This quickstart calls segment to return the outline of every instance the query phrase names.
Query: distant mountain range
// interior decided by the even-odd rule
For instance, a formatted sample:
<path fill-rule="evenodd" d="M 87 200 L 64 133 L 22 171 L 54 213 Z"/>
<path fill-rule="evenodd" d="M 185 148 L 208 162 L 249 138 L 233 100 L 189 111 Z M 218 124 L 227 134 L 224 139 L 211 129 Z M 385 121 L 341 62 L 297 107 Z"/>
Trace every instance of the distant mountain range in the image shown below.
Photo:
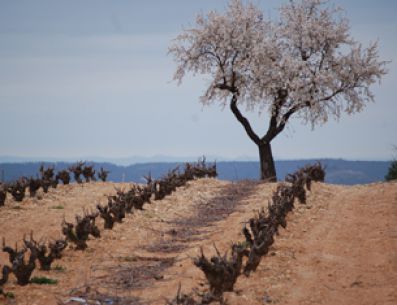
<path fill-rule="evenodd" d="M 152 155 L 154 156 L 135 156 L 116 158 L 110 158 L 94 156 L 88 156 L 77 158 L 62 158 L 62 159 L 51 157 L 29 157 L 7 156 L 0 156 L 0 163 L 17 163 L 40 162 L 43 160 L 46 162 L 56 163 L 61 161 L 66 163 L 73 162 L 80 160 L 89 160 L 96 163 L 111 163 L 116 165 L 127 166 L 134 164 L 151 163 L 169 163 L 188 162 L 192 162 L 197 161 L 198 157 L 180 156 Z M 227 161 L 254 161 L 258 159 L 254 157 L 245 156 L 241 156 L 234 158 L 227 158 L 220 156 L 210 155 L 206 155 L 208 160 Z"/>
<path fill-rule="evenodd" d="M 288 173 L 292 173 L 298 168 L 310 163 L 320 161 L 326 168 L 326 182 L 334 184 L 343 184 L 347 185 L 360 184 L 365 184 L 379 181 L 383 181 L 390 165 L 390 161 L 350 161 L 339 159 L 324 159 L 320 160 L 284 160 L 276 161 L 276 167 L 279 180 L 283 180 Z M 110 171 L 109 180 L 116 182 L 127 181 L 143 183 L 144 181 L 143 176 L 149 173 L 155 178 L 162 176 L 169 170 L 179 166 L 183 169 L 184 162 L 189 160 L 183 160 L 179 162 L 157 162 L 137 163 L 132 165 L 124 166 L 106 162 L 89 162 L 89 164 L 94 164 L 96 169 L 102 167 Z M 219 179 L 233 181 L 247 179 L 258 179 L 259 175 L 259 163 L 254 161 L 222 161 L 217 163 Z M 11 181 L 17 179 L 22 176 L 37 176 L 39 168 L 43 162 L 19 162 L 14 161 L 8 162 L 0 163 L 0 181 Z M 61 170 L 70 166 L 74 162 L 44 162 L 47 165 L 51 165 L 55 166 L 56 170 Z"/>

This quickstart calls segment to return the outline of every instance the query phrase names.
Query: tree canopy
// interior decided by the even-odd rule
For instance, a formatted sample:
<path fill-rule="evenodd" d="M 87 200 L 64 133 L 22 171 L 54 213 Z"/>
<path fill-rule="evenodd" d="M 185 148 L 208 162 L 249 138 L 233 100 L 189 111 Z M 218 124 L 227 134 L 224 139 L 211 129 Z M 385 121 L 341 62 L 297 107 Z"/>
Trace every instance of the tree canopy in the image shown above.
<path fill-rule="evenodd" d="M 364 47 L 350 36 L 348 20 L 342 16 L 342 11 L 321 0 L 311 0 L 291 1 L 279 8 L 279 18 L 275 20 L 267 20 L 259 7 L 251 3 L 245 4 L 239 0 L 231 0 L 226 11 L 222 13 L 212 11 L 205 15 L 199 14 L 196 19 L 196 26 L 185 30 L 175 39 L 169 50 L 178 65 L 173 79 L 181 82 L 187 73 L 210 75 L 210 82 L 201 98 L 202 104 L 220 103 L 225 106 L 229 97 L 232 111 L 249 136 L 258 146 L 265 143 L 269 144 L 285 127 L 289 119 L 294 116 L 302 119 L 313 126 L 327 122 L 331 117 L 338 119 L 343 112 L 351 114 L 361 111 L 367 103 L 375 99 L 369 87 L 380 80 L 387 73 L 386 62 L 379 59 L 377 42 Z M 244 106 L 246 110 L 265 111 L 269 112 L 269 126 L 264 136 L 258 136 L 240 110 L 238 106 Z"/>

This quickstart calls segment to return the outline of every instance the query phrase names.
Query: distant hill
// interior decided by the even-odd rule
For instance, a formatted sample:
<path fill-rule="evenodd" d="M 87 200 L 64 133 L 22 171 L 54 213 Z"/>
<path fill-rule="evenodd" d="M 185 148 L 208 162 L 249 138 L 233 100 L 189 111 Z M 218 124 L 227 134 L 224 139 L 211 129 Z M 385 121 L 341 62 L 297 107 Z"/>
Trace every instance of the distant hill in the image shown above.
<path fill-rule="evenodd" d="M 388 169 L 390 162 L 384 161 L 349 161 L 337 159 L 325 159 L 321 160 L 304 160 L 276 161 L 276 166 L 279 180 L 283 180 L 286 175 L 307 164 L 319 161 L 326 166 L 326 182 L 334 184 L 343 184 L 347 185 L 371 183 L 378 181 L 383 181 Z M 174 168 L 179 165 L 183 168 L 183 162 L 170 162 L 140 163 L 127 166 L 120 166 L 109 163 L 102 163 L 92 162 L 89 164 L 94 164 L 96 169 L 103 167 L 110 171 L 109 180 L 116 182 L 127 181 L 143 183 L 144 181 L 142 177 L 150 172 L 154 178 L 162 176 L 169 170 Z M 226 162 L 218 162 L 217 164 L 219 179 L 233 181 L 247 179 L 258 179 L 259 173 L 259 163 L 251 161 L 230 161 Z M 5 181 L 11 181 L 17 179 L 22 176 L 28 177 L 37 175 L 40 166 L 43 162 L 28 162 L 26 163 L 0 163 L 0 180 Z M 47 165 L 54 165 L 57 171 L 66 168 L 73 163 L 59 162 L 54 163 L 44 162 Z"/>

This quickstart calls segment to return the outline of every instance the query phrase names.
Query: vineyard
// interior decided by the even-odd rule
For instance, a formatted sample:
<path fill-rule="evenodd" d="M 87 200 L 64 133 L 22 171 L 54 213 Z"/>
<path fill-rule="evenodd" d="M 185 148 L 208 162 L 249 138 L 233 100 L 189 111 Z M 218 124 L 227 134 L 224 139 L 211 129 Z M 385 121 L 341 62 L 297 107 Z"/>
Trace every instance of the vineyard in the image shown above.
<path fill-rule="evenodd" d="M 368 295 L 392 305 L 397 298 L 393 288 L 396 283 L 395 273 L 376 279 L 382 288 L 376 290 L 369 282 L 375 280 L 375 271 L 368 267 L 373 263 L 366 257 L 366 266 L 358 278 L 345 279 L 355 272 L 344 276 L 345 293 L 337 293 L 335 273 L 341 270 L 321 265 L 333 263 L 335 257 L 325 251 L 325 259 L 320 255 L 319 240 L 330 238 L 333 230 L 321 224 L 321 218 L 333 217 L 327 220 L 340 231 L 353 234 L 358 242 L 349 240 L 348 248 L 332 247 L 342 253 L 349 252 L 345 260 L 363 254 L 352 246 L 358 243 L 365 249 L 372 249 L 373 239 L 380 254 L 372 262 L 379 268 L 396 268 L 388 253 L 396 249 L 395 238 L 388 236 L 394 232 L 391 226 L 396 220 L 396 214 L 385 211 L 391 207 L 396 209 L 397 192 L 393 183 L 356 187 L 330 186 L 315 181 L 323 181 L 325 173 L 321 165 L 308 166 L 286 177 L 286 182 L 276 184 L 248 181 L 234 183 L 216 180 L 216 166 L 203 163 L 188 164 L 182 169 L 176 169 L 159 179 L 146 176 L 146 183 L 141 185 L 117 184 L 89 179 L 78 169 L 77 183 L 49 187 L 46 194 L 42 188 L 32 196 L 26 196 L 20 201 L 8 192 L 4 204 L 0 209 L 0 230 L 3 241 L 3 251 L 0 255 L 0 269 L 3 275 L 0 279 L 1 301 L 11 304 L 249 304 L 279 303 L 284 304 L 320 304 L 327 291 L 338 304 L 363 304 L 351 302 L 359 296 Z M 365 206 L 369 213 L 385 216 L 380 220 L 362 226 L 363 218 L 343 228 L 343 223 L 351 219 L 347 215 L 358 217 L 358 209 L 365 217 Z M 382 238 L 372 238 L 379 230 L 393 242 L 386 243 Z M 307 274 L 308 267 L 314 267 L 319 274 Z M 316 279 L 323 277 L 324 284 L 316 288 Z M 377 202 L 376 206 L 369 206 L 369 199 Z M 366 202 L 364 206 L 356 206 L 359 200 Z M 94 176 L 92 169 L 87 171 L 89 178 Z M 41 180 L 48 170 L 42 168 Z M 338 233 L 340 238 L 342 245 L 344 236 Z M 362 240 L 367 235 L 371 240 Z"/>

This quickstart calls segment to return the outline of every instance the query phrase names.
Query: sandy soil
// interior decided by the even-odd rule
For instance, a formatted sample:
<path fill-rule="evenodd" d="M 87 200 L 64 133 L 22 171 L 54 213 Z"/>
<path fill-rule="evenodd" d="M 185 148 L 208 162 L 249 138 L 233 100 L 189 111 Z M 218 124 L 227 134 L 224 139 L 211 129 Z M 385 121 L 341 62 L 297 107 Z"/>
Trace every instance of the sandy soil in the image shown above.
<path fill-rule="evenodd" d="M 145 210 L 127 216 L 122 224 L 116 224 L 113 230 L 102 231 L 102 238 L 89 240 L 89 249 L 83 252 L 68 248 L 62 259 L 54 262 L 64 270 L 46 272 L 35 269 L 34 276 L 43 275 L 60 281 L 57 285 L 46 286 L 34 284 L 23 287 L 16 285 L 13 275 L 4 287 L 4 291 L 12 291 L 16 296 L 15 300 L 6 300 L 0 296 L 0 304 L 78 304 L 69 301 L 73 297 L 80 297 L 90 304 L 151 304 L 165 304 L 165 298 L 173 298 L 180 282 L 185 293 L 195 288 L 202 290 L 206 288 L 202 272 L 193 265 L 192 258 L 198 255 L 201 246 L 208 255 L 215 253 L 213 243 L 221 251 L 228 249 L 233 241 L 242 241 L 241 227 L 257 210 L 266 205 L 276 185 L 253 182 L 232 183 L 213 179 L 204 179 L 190 183 L 165 199 L 145 206 Z M 299 205 L 287 218 L 288 228 L 281 231 L 269 255 L 263 259 L 257 271 L 248 278 L 241 276 L 235 286 L 235 292 L 225 294 L 228 304 L 364 304 L 397 304 L 397 204 L 397 183 L 386 183 L 349 187 L 315 183 L 308 197 L 308 205 Z M 56 238 L 60 236 L 60 229 L 63 218 L 72 222 L 75 214 L 94 207 L 96 203 L 106 201 L 105 195 L 114 193 L 114 186 L 127 188 L 127 184 L 98 183 L 62 186 L 43 195 L 43 199 L 26 199 L 20 205 L 7 198 L 6 206 L 0 209 L 0 237 L 5 237 L 7 244 L 12 245 L 32 230 L 36 238 Z M 7 256 L 0 252 L 0 266 L 7 264 Z M 102 219 L 98 225 L 103 228 Z"/>

